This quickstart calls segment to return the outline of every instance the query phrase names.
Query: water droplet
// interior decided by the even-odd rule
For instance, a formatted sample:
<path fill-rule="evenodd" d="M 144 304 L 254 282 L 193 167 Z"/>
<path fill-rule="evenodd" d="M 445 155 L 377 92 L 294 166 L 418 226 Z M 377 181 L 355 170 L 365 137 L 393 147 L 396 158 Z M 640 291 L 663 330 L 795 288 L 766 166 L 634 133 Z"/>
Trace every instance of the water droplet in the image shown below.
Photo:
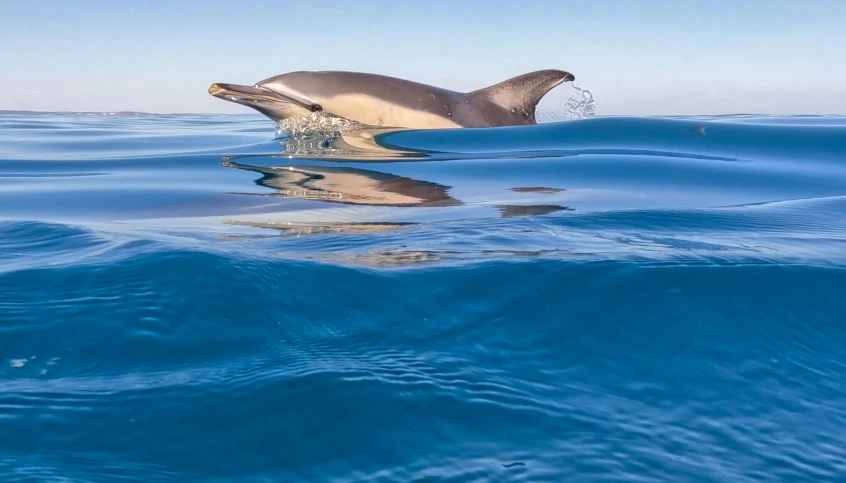
<path fill-rule="evenodd" d="M 464 100 L 465 104 L 469 104 L 469 100 L 465 100 L 465 102 Z"/>
<path fill-rule="evenodd" d="M 452 112 L 448 112 L 447 114 L 450 118 L 452 116 Z"/>
<path fill-rule="evenodd" d="M 448 105 L 446 104 L 442 104 L 444 109 L 448 109 Z"/>
<path fill-rule="evenodd" d="M 437 97 L 433 94 L 430 94 L 430 96 L 434 99 Z"/>
<path fill-rule="evenodd" d="M 514 108 L 512 108 L 511 111 L 512 114 L 516 114 L 516 109 Z"/>

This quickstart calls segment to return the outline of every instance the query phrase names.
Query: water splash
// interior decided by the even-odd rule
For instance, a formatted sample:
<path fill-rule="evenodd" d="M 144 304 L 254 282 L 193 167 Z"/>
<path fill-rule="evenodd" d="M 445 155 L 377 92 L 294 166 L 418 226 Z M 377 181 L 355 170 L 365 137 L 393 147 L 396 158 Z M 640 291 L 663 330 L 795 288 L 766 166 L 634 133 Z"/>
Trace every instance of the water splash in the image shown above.
<path fill-rule="evenodd" d="M 329 115 L 321 111 L 318 111 L 305 116 L 290 118 L 278 121 L 276 127 L 276 137 L 279 138 L 316 132 L 329 134 L 334 133 L 350 132 L 360 130 L 369 127 L 357 122 Z"/>
<path fill-rule="evenodd" d="M 548 107 L 544 109 L 540 105 L 537 114 L 537 118 L 539 122 L 559 122 L 589 118 L 595 117 L 595 102 L 592 93 L 588 90 L 579 88 L 575 86 L 570 86 L 570 91 L 563 103 L 563 107 L 559 107 L 561 101 L 552 96 L 548 102 L 552 103 L 553 107 Z"/>
<path fill-rule="evenodd" d="M 573 120 L 578 119 L 590 118 L 595 117 L 595 103 L 594 98 L 591 92 L 572 85 L 573 93 L 569 96 L 564 108 L 564 112 L 566 116 Z"/>
<path fill-rule="evenodd" d="M 340 130 L 335 130 L 325 127 L 309 127 L 305 124 L 301 126 L 297 126 L 297 130 L 279 132 L 277 129 L 277 140 L 281 143 L 283 152 L 290 155 L 318 155 L 331 156 L 329 155 L 341 156 L 348 154 L 342 150 L 333 149 L 332 144 L 341 134 Z"/>

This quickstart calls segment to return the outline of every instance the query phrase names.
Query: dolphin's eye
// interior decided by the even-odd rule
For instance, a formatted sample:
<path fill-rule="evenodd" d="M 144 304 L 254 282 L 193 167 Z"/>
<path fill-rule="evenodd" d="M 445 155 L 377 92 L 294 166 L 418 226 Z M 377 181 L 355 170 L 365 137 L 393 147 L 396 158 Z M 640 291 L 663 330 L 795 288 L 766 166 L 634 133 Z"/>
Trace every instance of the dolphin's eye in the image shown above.
<path fill-rule="evenodd" d="M 322 106 L 318 104 L 313 104 L 309 107 L 312 112 L 316 112 L 321 111 L 323 110 Z"/>

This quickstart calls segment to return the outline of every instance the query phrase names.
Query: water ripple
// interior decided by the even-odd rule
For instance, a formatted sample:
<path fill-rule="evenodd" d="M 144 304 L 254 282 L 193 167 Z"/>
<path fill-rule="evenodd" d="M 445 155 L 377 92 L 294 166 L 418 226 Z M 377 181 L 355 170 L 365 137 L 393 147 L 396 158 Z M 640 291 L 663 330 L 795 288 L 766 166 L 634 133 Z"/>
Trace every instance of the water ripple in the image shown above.
<path fill-rule="evenodd" d="M 281 133 L 260 117 L 55 113 L 1 113 L 0 118 L 0 430 L 0 481 L 762 481 L 833 481 L 845 473 L 846 314 L 846 123 L 839 117 L 706 116 L 675 118 L 592 118 L 515 128 L 414 131 L 341 129 Z"/>

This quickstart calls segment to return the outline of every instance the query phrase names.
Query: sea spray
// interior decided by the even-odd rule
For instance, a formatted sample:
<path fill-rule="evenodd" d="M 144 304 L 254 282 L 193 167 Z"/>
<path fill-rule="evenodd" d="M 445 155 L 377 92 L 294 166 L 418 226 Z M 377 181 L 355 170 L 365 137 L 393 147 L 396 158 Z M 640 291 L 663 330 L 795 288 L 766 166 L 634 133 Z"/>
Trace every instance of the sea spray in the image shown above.
<path fill-rule="evenodd" d="M 595 117 L 595 103 L 593 95 L 590 91 L 573 86 L 573 93 L 569 96 L 567 101 L 564 106 L 564 114 L 573 120 Z"/>
<path fill-rule="evenodd" d="M 552 122 L 560 122 L 590 118 L 595 117 L 595 101 L 592 93 L 588 90 L 574 86 L 570 86 L 570 90 L 562 105 L 559 97 L 551 95 L 549 100 L 545 104 L 550 105 L 542 107 L 539 104 L 536 116 L 539 123 Z"/>

